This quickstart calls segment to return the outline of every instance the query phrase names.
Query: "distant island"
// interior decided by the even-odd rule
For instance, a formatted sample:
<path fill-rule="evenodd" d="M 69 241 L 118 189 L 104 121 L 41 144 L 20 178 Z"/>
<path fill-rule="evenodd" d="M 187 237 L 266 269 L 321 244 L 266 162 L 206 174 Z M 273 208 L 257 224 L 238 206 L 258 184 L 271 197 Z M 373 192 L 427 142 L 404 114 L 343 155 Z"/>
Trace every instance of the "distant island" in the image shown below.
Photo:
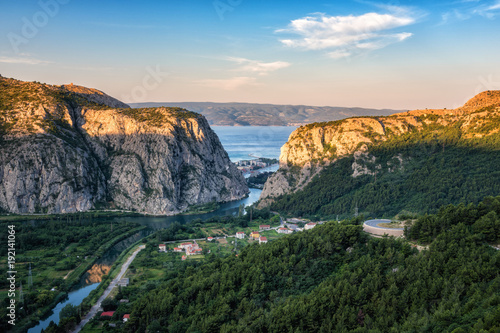
<path fill-rule="evenodd" d="M 304 105 L 285 105 L 242 103 L 223 103 L 201 102 L 149 102 L 147 103 L 129 103 L 132 108 L 157 107 L 163 106 L 168 107 L 181 107 L 204 115 L 208 121 L 210 125 L 217 126 L 298 126 L 310 123 L 330 121 L 344 119 L 349 117 L 370 116 L 388 116 L 404 110 L 378 109 L 372 109 L 352 107 L 306 106 Z"/>

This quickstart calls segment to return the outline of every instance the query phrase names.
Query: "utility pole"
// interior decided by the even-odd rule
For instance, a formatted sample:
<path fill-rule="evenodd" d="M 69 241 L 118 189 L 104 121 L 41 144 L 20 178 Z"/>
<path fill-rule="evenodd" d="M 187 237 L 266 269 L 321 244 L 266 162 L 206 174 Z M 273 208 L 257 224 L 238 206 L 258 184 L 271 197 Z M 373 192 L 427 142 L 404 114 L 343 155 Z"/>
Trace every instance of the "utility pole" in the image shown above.
<path fill-rule="evenodd" d="M 358 209 L 358 205 L 356 201 L 355 211 L 355 215 L 354 213 L 355 217 L 358 217 L 359 214 Z"/>
<path fill-rule="evenodd" d="M 31 267 L 31 263 L 30 261 L 29 267 L 28 282 L 28 286 L 30 289 L 33 285 L 33 281 Z"/>

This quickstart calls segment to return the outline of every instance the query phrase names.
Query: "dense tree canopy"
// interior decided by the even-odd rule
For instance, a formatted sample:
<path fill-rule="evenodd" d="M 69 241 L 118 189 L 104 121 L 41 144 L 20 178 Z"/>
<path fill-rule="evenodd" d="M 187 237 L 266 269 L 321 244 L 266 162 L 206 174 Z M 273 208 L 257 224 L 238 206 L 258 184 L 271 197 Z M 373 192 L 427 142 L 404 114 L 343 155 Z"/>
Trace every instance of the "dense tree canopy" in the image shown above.
<path fill-rule="evenodd" d="M 453 332 L 476 331 L 497 332 L 500 328 L 500 253 L 485 242 L 491 234 L 491 224 L 495 225 L 499 198 L 489 198 L 477 206 L 444 207 L 438 214 L 425 217 L 447 226 L 435 230 L 428 250 L 418 251 L 404 240 L 389 238 L 376 239 L 365 236 L 358 221 L 329 222 L 312 230 L 288 236 L 265 245 L 246 247 L 238 257 L 217 258 L 213 256 L 204 264 L 188 264 L 175 275 L 170 275 L 135 302 L 126 330 L 137 332 L 153 330 L 161 332 L 412 332 Z M 416 233 L 415 239 L 420 240 L 420 234 Z"/>

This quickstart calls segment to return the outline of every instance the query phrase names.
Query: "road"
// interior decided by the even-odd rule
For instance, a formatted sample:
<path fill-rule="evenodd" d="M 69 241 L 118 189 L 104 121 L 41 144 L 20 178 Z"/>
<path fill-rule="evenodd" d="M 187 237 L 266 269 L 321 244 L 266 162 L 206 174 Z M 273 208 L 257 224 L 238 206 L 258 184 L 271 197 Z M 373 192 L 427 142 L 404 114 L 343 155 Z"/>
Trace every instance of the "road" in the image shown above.
<path fill-rule="evenodd" d="M 72 332 L 72 333 L 76 333 L 80 331 L 90 319 L 92 319 L 99 310 L 101 310 L 101 302 L 109 295 L 112 290 L 117 284 L 119 280 L 121 280 L 128 268 L 139 252 L 140 251 L 145 248 L 145 245 L 141 245 L 138 249 L 135 250 L 122 266 L 119 273 L 113 280 L 89 312 L 82 320 Z"/>

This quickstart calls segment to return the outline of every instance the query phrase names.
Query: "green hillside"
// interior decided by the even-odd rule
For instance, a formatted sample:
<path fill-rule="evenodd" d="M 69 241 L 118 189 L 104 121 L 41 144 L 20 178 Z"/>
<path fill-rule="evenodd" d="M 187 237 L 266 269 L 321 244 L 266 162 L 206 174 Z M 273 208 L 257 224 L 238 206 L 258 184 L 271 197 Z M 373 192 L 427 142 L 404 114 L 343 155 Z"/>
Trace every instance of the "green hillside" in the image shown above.
<path fill-rule="evenodd" d="M 488 199 L 478 206 L 447 207 L 431 219 L 449 227 L 437 231 L 431 238 L 426 238 L 430 243 L 429 250 L 419 252 L 406 241 L 392 238 L 375 239 L 366 237 L 357 221 L 329 222 L 311 230 L 291 235 L 267 244 L 246 247 L 238 257 L 219 258 L 214 256 L 205 263 L 188 264 L 175 275 L 151 285 L 147 293 L 134 303 L 130 321 L 124 327 L 124 331 L 135 332 L 153 331 L 158 332 L 469 332 L 498 332 L 500 320 L 500 252 L 488 245 L 489 229 L 478 226 L 495 214 L 493 226 L 496 231 L 495 241 L 499 240 L 500 197 Z M 463 215 L 471 220 L 462 224 Z M 415 232 L 412 237 L 419 241 L 419 234 Z M 415 225 L 426 222 L 421 218 Z"/>

